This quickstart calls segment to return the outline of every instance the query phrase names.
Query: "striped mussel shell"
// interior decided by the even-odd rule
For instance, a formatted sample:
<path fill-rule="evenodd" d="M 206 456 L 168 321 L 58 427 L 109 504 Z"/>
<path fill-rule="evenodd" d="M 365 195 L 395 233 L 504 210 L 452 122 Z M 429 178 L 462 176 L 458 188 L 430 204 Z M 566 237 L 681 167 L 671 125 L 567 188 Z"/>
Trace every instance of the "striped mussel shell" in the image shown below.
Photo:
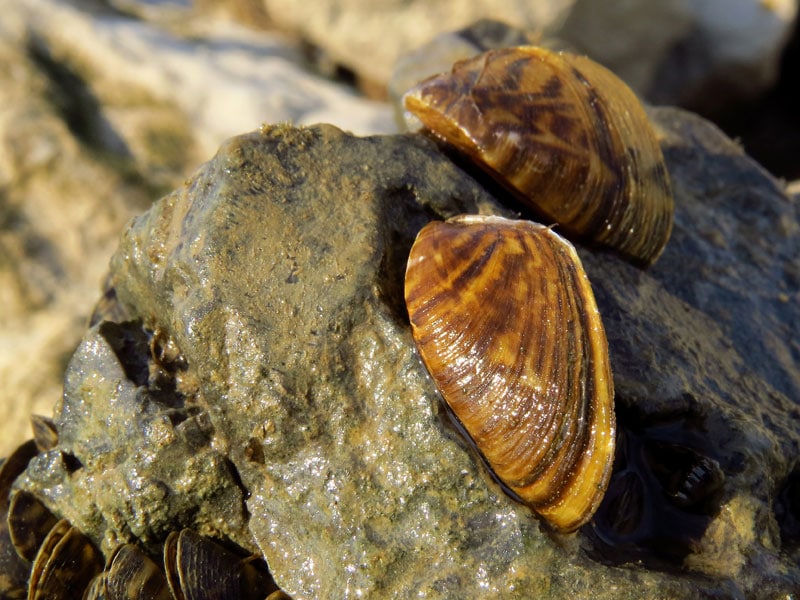
<path fill-rule="evenodd" d="M 528 46 L 492 50 L 456 63 L 450 72 L 428 78 L 404 94 L 404 108 L 419 119 L 427 131 L 483 169 L 540 217 L 536 220 L 556 225 L 567 234 L 608 246 L 640 265 L 650 265 L 658 258 L 670 236 L 673 219 L 673 200 L 667 171 L 656 135 L 638 98 L 628 86 L 607 69 L 585 57 Z"/>
<path fill-rule="evenodd" d="M 164 548 L 164 563 L 168 585 L 177 600 L 261 600 L 271 597 L 275 599 L 286 597 L 275 593 L 281 592 L 275 584 L 264 561 L 255 556 L 243 557 L 226 549 L 220 544 L 189 529 L 184 529 L 179 532 L 173 532 L 167 537 Z"/>
<path fill-rule="evenodd" d="M 10 539 L 18 555 L 28 562 L 33 562 L 44 541 L 59 520 L 33 495 L 23 490 L 17 490 L 11 495 L 7 515 L 7 523 Z"/>
<path fill-rule="evenodd" d="M 21 556 L 12 538 L 7 517 L 9 512 L 11 488 L 14 482 L 25 469 L 32 458 L 38 453 L 37 446 L 33 439 L 21 444 L 11 455 L 4 459 L 0 459 L 0 598 L 14 599 L 27 597 L 27 588 L 31 565 L 30 559 L 26 559 Z"/>
<path fill-rule="evenodd" d="M 503 485 L 559 531 L 572 532 L 591 519 L 607 487 L 614 458 L 615 420 L 607 341 L 591 288 L 574 248 L 550 228 L 527 221 L 472 215 L 428 223 L 419 233 L 409 255 L 405 281 L 406 303 L 418 352 L 455 418 Z"/>
<path fill-rule="evenodd" d="M 28 585 L 29 589 L 28 596 L 29 600 L 42 600 L 66 598 L 80 598 L 94 576 L 103 570 L 102 556 L 87 537 L 65 519 L 61 519 L 52 528 L 44 539 L 34 560 Z"/>
<path fill-rule="evenodd" d="M 133 544 L 124 544 L 117 547 L 110 556 L 102 573 L 95 577 L 84 595 L 84 600 L 173 600 L 173 596 L 168 586 L 166 578 L 158 563 L 145 554 L 139 547 Z"/>

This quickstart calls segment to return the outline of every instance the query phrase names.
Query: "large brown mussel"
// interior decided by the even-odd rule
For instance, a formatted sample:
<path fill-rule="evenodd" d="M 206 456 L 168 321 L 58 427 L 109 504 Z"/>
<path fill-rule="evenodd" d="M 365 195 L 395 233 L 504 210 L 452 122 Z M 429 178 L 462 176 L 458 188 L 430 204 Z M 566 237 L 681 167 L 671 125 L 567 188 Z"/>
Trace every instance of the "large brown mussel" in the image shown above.
<path fill-rule="evenodd" d="M 405 295 L 414 338 L 423 361 L 456 418 L 500 481 L 559 531 L 571 532 L 590 520 L 605 492 L 614 458 L 615 420 L 607 341 L 591 288 L 573 246 L 547 227 L 526 221 L 487 216 L 459 216 L 444 222 L 432 221 L 419 232 L 406 266 Z"/>
<path fill-rule="evenodd" d="M 430 77 L 404 94 L 405 108 L 420 120 L 426 130 L 484 170 L 538 215 L 541 221 L 558 226 L 561 231 L 613 248 L 640 265 L 651 265 L 661 253 L 672 231 L 673 203 L 668 175 L 656 136 L 638 97 L 610 71 L 585 57 L 525 46 L 493 50 L 455 64 L 450 72 Z"/>

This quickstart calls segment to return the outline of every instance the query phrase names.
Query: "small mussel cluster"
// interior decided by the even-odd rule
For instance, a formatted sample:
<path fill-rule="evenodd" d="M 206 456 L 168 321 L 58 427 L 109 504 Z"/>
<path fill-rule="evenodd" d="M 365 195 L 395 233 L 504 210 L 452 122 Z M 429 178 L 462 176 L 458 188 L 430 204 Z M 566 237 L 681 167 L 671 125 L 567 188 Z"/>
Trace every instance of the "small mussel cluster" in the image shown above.
<path fill-rule="evenodd" d="M 456 63 L 450 72 L 431 76 L 404 95 L 405 109 L 448 154 L 487 175 L 545 224 L 476 215 L 460 215 L 443 222 L 433 221 L 421 230 L 410 252 L 405 281 L 406 304 L 418 352 L 457 422 L 504 487 L 560 532 L 573 532 L 591 520 L 608 486 L 615 454 L 616 427 L 613 384 L 605 332 L 587 276 L 572 245 L 553 231 L 553 226 L 575 238 L 610 248 L 640 266 L 652 265 L 662 252 L 672 230 L 673 202 L 668 174 L 656 135 L 634 93 L 610 71 L 584 57 L 526 46 L 489 51 Z"/>
<path fill-rule="evenodd" d="M 23 444 L 0 465 L 0 598 L 116 600 L 287 600 L 291 599 L 274 582 L 263 559 L 186 529 L 171 532 L 163 544 L 163 557 L 153 557 L 135 544 L 124 544 L 117 547 L 106 560 L 93 542 L 66 520 L 57 518 L 34 495 L 12 487 L 15 479 L 21 475 L 32 458 L 40 452 L 54 448 L 57 441 L 56 429 L 49 419 L 33 416 L 34 439 Z"/>

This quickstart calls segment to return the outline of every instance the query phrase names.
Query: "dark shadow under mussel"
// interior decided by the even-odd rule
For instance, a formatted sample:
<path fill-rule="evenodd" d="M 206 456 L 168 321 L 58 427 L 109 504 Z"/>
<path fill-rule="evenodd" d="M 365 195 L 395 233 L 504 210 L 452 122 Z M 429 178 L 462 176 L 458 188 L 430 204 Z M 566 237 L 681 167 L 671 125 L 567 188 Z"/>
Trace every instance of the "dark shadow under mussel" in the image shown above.
<path fill-rule="evenodd" d="M 607 564 L 639 563 L 650 568 L 665 570 L 680 570 L 684 560 L 693 550 L 719 509 L 726 476 L 721 464 L 722 456 L 709 446 L 708 437 L 703 435 L 702 418 L 685 415 L 662 419 L 646 418 L 618 406 L 618 440 L 614 467 L 607 492 L 592 522 L 583 529 L 590 544 L 587 553 L 594 559 Z"/>

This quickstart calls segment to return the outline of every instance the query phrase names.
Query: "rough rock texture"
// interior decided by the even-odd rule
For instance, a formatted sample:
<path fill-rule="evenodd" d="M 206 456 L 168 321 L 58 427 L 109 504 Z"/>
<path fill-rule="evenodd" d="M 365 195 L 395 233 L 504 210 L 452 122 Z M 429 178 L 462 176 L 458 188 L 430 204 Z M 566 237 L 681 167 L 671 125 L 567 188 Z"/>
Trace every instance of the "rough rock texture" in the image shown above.
<path fill-rule="evenodd" d="M 405 259 L 415 234 L 426 221 L 463 212 L 501 212 L 487 192 L 418 136 L 354 138 L 329 125 L 302 129 L 277 126 L 231 140 L 191 180 L 132 223 L 112 261 L 112 289 L 68 369 L 65 399 L 56 410 L 60 447 L 36 457 L 19 483 L 109 547 L 121 538 L 156 543 L 166 525 L 193 525 L 264 553 L 279 585 L 297 598 L 413 597 L 592 598 L 775 598 L 800 589 L 800 468 L 797 463 L 800 429 L 797 325 L 800 321 L 798 206 L 732 143 L 706 122 L 676 110 L 654 110 L 676 193 L 676 231 L 661 260 L 644 272 L 608 252 L 579 247 L 606 325 L 617 392 L 619 451 L 610 488 L 594 522 L 571 539 L 551 536 L 528 510 L 505 496 L 451 424 L 413 347 L 401 294 Z"/>
<path fill-rule="evenodd" d="M 255 34 L 240 27 L 192 19 L 189 7 L 161 4 L 161 11 L 142 11 L 159 21 L 145 21 L 86 0 L 32 0 L 28 2 L 0 1 L 0 289 L 0 456 L 6 456 L 30 434 L 29 414 L 48 414 L 60 395 L 65 365 L 84 331 L 90 310 L 108 267 L 108 261 L 126 221 L 176 186 L 230 136 L 259 127 L 262 122 L 332 122 L 361 134 L 392 130 L 390 107 L 360 98 L 351 90 L 308 72 L 296 43 L 275 34 Z"/>

